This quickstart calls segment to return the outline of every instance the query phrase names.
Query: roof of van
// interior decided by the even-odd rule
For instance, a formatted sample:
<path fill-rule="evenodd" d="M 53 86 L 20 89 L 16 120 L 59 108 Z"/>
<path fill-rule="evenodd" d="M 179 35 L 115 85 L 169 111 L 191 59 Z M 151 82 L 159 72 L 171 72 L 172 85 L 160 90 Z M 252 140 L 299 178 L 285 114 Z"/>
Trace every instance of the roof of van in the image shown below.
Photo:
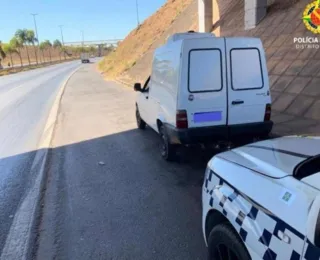
<path fill-rule="evenodd" d="M 192 32 L 188 32 L 186 33 L 178 33 L 174 34 L 168 38 L 167 43 L 172 42 L 173 42 L 185 39 L 205 38 L 210 38 L 215 37 L 215 35 L 211 33 L 202 33 Z"/>

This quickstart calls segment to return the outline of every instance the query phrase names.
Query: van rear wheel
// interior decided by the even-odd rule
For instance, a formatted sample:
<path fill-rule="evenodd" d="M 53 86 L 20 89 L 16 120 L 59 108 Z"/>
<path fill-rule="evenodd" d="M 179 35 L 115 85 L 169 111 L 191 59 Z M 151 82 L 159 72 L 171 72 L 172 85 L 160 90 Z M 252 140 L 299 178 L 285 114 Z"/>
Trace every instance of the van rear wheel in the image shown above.
<path fill-rule="evenodd" d="M 144 120 L 141 118 L 138 107 L 136 107 L 136 119 L 137 125 L 139 129 L 144 129 L 146 128 L 146 124 Z"/>
<path fill-rule="evenodd" d="M 169 142 L 169 139 L 167 134 L 163 125 L 161 125 L 159 130 L 161 139 L 162 139 L 162 142 L 160 147 L 161 155 L 166 161 L 174 161 L 176 158 L 176 151 L 177 145 L 174 145 Z"/>

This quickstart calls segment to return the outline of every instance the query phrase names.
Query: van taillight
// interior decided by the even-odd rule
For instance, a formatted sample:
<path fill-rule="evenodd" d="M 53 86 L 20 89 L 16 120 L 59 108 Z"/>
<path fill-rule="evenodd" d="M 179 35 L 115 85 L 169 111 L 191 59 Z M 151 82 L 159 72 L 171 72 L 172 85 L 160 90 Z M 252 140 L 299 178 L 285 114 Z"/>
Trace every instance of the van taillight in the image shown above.
<path fill-rule="evenodd" d="M 176 127 L 179 129 L 183 129 L 188 128 L 188 121 L 187 114 L 186 110 L 178 110 L 176 113 Z"/>
<path fill-rule="evenodd" d="M 271 117 L 271 104 L 267 104 L 266 107 L 265 112 L 264 121 L 270 121 Z"/>

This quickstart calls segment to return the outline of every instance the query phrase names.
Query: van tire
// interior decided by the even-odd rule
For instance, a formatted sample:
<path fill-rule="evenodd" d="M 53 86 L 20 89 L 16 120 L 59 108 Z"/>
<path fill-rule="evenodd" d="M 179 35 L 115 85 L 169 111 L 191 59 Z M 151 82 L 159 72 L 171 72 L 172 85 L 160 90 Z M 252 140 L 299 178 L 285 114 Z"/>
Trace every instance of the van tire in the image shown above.
<path fill-rule="evenodd" d="M 208 240 L 208 260 L 220 260 L 228 259 L 225 254 L 228 250 L 234 257 L 230 259 L 246 260 L 250 260 L 251 258 L 248 252 L 238 234 L 237 234 L 229 223 L 224 223 L 216 226 L 212 229 L 209 235 Z"/>
<path fill-rule="evenodd" d="M 138 107 L 136 105 L 136 120 L 138 128 L 143 130 L 144 129 L 146 128 L 146 124 L 145 121 L 141 118 Z"/>
<path fill-rule="evenodd" d="M 169 139 L 167 134 L 163 125 L 161 125 L 159 129 L 160 136 L 162 141 L 161 146 L 161 157 L 167 161 L 175 161 L 176 159 L 176 151 L 177 145 L 174 145 L 169 142 Z"/>

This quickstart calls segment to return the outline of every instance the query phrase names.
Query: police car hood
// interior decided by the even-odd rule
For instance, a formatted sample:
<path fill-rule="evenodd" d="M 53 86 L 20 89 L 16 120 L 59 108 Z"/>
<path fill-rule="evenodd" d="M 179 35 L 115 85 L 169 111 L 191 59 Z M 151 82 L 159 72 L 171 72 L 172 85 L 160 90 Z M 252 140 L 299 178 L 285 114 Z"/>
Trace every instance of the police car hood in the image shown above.
<path fill-rule="evenodd" d="M 254 143 L 219 154 L 218 156 L 242 166 L 253 170 L 273 178 L 281 178 L 289 175 L 293 175 L 294 170 L 297 165 L 308 158 L 313 157 L 320 154 L 320 137 L 310 137 L 288 136 Z M 316 175 L 319 177 L 320 173 Z"/>

